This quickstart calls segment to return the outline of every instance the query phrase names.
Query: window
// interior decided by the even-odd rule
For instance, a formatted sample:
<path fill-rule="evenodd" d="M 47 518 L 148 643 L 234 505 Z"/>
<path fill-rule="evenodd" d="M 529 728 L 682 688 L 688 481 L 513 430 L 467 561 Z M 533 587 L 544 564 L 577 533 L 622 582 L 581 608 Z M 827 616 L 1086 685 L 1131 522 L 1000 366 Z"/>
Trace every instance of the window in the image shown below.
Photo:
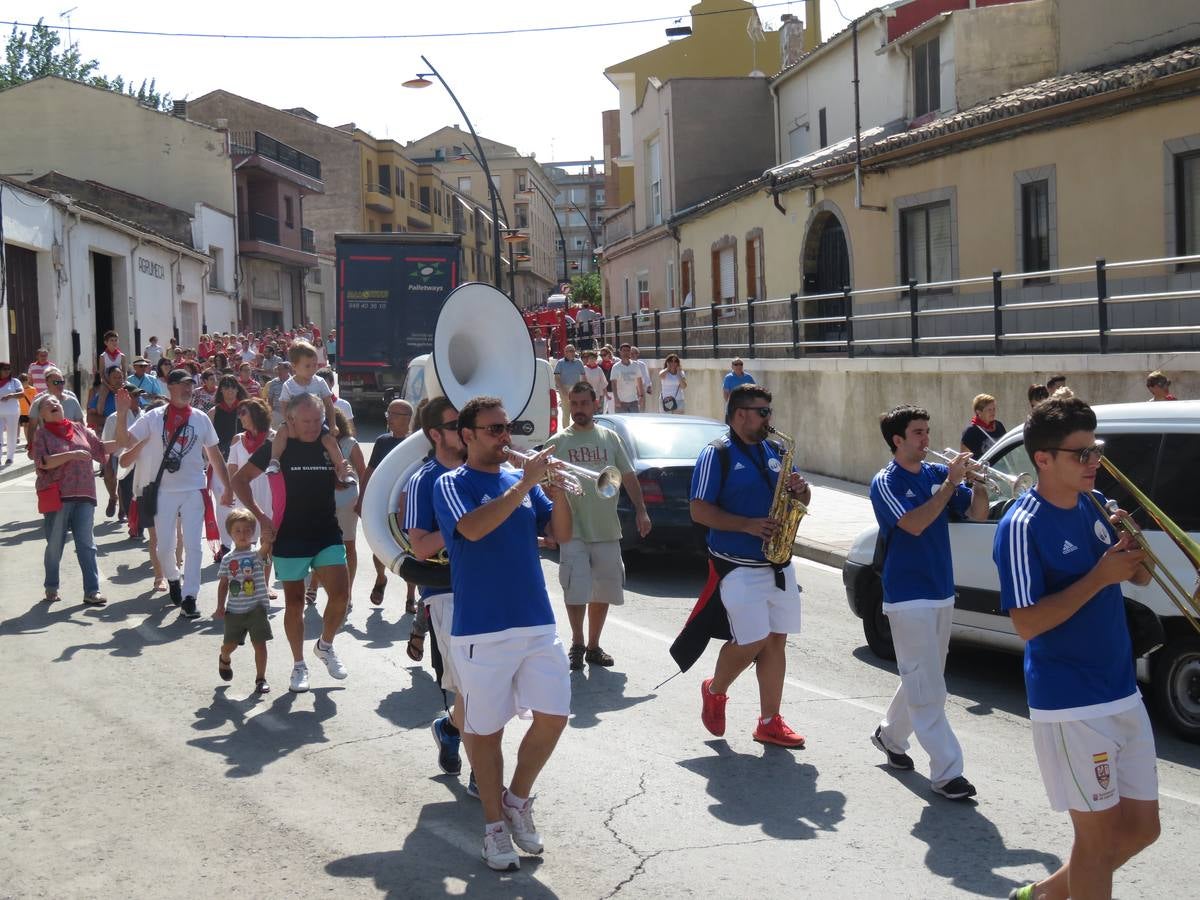
<path fill-rule="evenodd" d="M 384 233 L 392 233 L 393 227 L 391 223 L 381 223 L 381 231 Z"/>
<path fill-rule="evenodd" d="M 428 212 L 430 208 L 430 189 L 426 186 L 422 186 L 419 190 L 419 200 L 421 208 L 425 211 Z"/>
<path fill-rule="evenodd" d="M 596 205 L 604 205 L 606 201 L 605 189 L 598 189 L 594 191 L 593 202 Z"/>
<path fill-rule="evenodd" d="M 560 239 L 556 239 L 555 243 L 557 252 L 561 252 L 564 248 L 563 241 Z"/>
<path fill-rule="evenodd" d="M 1188 255 L 1200 253 L 1200 152 L 1176 156 L 1175 160 L 1177 255 Z"/>
<path fill-rule="evenodd" d="M 395 176 L 394 182 L 395 184 L 395 194 L 400 197 L 404 197 L 404 186 L 405 182 L 403 173 L 398 166 L 394 168 Z"/>
<path fill-rule="evenodd" d="M 666 292 L 668 303 L 668 308 L 674 308 L 677 304 L 675 284 L 675 263 L 674 259 L 668 259 L 666 265 Z"/>
<path fill-rule="evenodd" d="M 948 281 L 952 278 L 952 238 L 949 202 L 940 202 L 924 206 L 912 207 L 902 210 L 900 214 L 901 266 L 901 278 L 904 283 L 914 279 L 920 283 Z"/>
<path fill-rule="evenodd" d="M 586 249 L 586 242 L 581 238 L 575 238 L 575 250 L 581 250 Z"/>
<path fill-rule="evenodd" d="M 523 204 L 515 204 L 513 209 L 515 221 L 515 227 L 520 228 L 529 228 L 528 206 Z"/>
<path fill-rule="evenodd" d="M 1022 270 L 1028 272 L 1045 271 L 1051 269 L 1049 213 L 1049 182 L 1044 179 L 1021 185 L 1022 249 Z"/>
<path fill-rule="evenodd" d="M 912 58 L 914 85 L 914 118 L 936 111 L 940 109 L 940 56 L 939 39 L 935 38 L 914 48 Z"/>
<path fill-rule="evenodd" d="M 649 143 L 647 151 L 647 180 L 648 194 L 647 199 L 648 227 L 662 224 L 661 169 L 659 150 L 660 142 L 656 139 Z"/>
<path fill-rule="evenodd" d="M 525 174 L 519 174 L 517 181 L 517 191 L 522 192 L 528 190 L 527 177 Z"/>
<path fill-rule="evenodd" d="M 715 243 L 711 252 L 713 304 L 733 304 L 737 298 L 737 278 L 735 252 L 737 242 L 731 237 Z"/>
<path fill-rule="evenodd" d="M 1200 452 L 1200 435 L 1175 433 L 1166 435 L 1153 492 L 1153 499 L 1163 512 L 1185 531 L 1190 532 L 1200 531 L 1200 479 L 1195 478 L 1195 462 Z"/>
<path fill-rule="evenodd" d="M 469 195 L 472 189 L 472 180 L 470 176 L 459 176 L 457 180 L 458 192 Z"/>
<path fill-rule="evenodd" d="M 823 148 L 828 145 L 827 122 L 826 108 L 820 108 L 818 112 L 819 147 Z"/>
<path fill-rule="evenodd" d="M 788 133 L 788 147 L 789 159 L 798 159 L 808 153 L 808 133 L 809 129 L 807 123 L 797 123 Z"/>
<path fill-rule="evenodd" d="M 210 290 L 218 291 L 222 290 L 222 285 L 224 266 L 224 262 L 223 258 L 224 252 L 221 248 L 210 246 L 208 251 L 212 261 L 211 267 L 209 273 L 209 278 L 208 285 Z"/>
<path fill-rule="evenodd" d="M 294 211 L 293 198 L 289 197 L 284 197 L 285 211 L 285 226 L 289 228 L 294 228 Z"/>
<path fill-rule="evenodd" d="M 639 310 L 650 310 L 650 295 L 649 276 L 648 272 L 643 272 L 638 274 L 637 280 L 638 302 L 638 306 Z"/>
<path fill-rule="evenodd" d="M 385 194 L 391 194 L 391 167 L 386 165 L 379 165 L 379 192 Z"/>
<path fill-rule="evenodd" d="M 410 181 L 409 184 L 408 191 L 409 197 L 415 197 L 418 193 L 415 182 Z"/>

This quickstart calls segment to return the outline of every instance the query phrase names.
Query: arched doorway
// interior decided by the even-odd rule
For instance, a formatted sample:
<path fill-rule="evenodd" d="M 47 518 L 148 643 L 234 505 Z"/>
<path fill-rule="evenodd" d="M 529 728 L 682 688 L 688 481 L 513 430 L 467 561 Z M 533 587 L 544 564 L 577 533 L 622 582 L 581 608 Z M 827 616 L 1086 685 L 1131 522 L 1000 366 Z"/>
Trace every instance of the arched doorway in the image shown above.
<path fill-rule="evenodd" d="M 804 295 L 817 295 L 842 292 L 843 288 L 851 284 L 851 270 L 848 245 L 843 225 L 839 217 L 830 209 L 815 210 L 807 232 L 802 260 Z M 805 327 L 805 340 L 818 341 L 845 339 L 846 325 L 837 323 L 816 323 Z M 839 316 L 844 313 L 845 302 L 839 298 L 806 302 L 805 317 Z M 810 347 L 808 353 L 842 353 L 842 347 Z"/>

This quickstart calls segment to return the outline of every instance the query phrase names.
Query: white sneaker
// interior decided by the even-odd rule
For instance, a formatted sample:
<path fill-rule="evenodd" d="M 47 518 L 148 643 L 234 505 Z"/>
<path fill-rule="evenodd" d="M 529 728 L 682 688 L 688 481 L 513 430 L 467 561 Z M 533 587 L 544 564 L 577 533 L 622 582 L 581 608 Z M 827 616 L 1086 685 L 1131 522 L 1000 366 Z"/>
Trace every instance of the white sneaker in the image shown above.
<path fill-rule="evenodd" d="M 543 843 L 536 829 L 532 815 L 533 798 L 529 799 L 523 809 L 516 809 L 510 806 L 506 800 L 508 793 L 506 789 L 502 798 L 501 805 L 506 824 L 512 836 L 513 840 L 519 848 L 527 853 L 537 855 L 543 852 Z"/>
<path fill-rule="evenodd" d="M 289 686 L 290 691 L 296 693 L 308 692 L 309 688 L 308 670 L 306 664 L 300 663 L 294 666 L 291 676 Z"/>
<path fill-rule="evenodd" d="M 345 667 L 342 663 L 331 645 L 327 648 L 321 648 L 319 639 L 314 645 L 314 654 L 325 663 L 327 669 L 330 676 L 336 679 L 341 680 L 346 678 L 348 673 Z"/>
<path fill-rule="evenodd" d="M 481 857 L 491 869 L 499 871 L 519 870 L 520 866 L 519 857 L 513 847 L 512 841 L 507 831 L 502 829 L 498 832 L 485 833 L 482 850 Z"/>

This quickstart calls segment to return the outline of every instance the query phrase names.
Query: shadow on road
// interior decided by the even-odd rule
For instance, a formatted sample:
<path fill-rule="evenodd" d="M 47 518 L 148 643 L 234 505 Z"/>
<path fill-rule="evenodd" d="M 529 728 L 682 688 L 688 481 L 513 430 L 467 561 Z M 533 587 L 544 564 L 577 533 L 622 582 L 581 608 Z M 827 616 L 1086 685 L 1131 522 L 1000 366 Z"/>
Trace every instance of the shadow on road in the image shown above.
<path fill-rule="evenodd" d="M 34 520 L 6 523 L 4 527 L 3 536 L 0 536 L 0 547 L 26 545 L 32 541 L 44 541 L 44 521 L 40 518 Z M 44 549 L 44 542 L 43 547 L 38 549 Z"/>
<path fill-rule="evenodd" d="M 165 600 L 153 600 L 156 609 L 135 625 L 115 630 L 106 642 L 78 644 L 64 648 L 55 662 L 69 661 L 80 651 L 107 651 L 114 657 L 134 658 L 140 656 L 146 647 L 163 644 L 196 634 L 214 635 L 221 634 L 223 630 L 222 624 L 210 619 L 203 619 L 196 623 L 179 616 L 179 610 Z M 101 621 L 123 621 L 129 618 L 128 605 L 141 602 L 142 598 L 135 598 L 112 607 L 105 607 L 94 616 Z"/>
<path fill-rule="evenodd" d="M 393 623 L 385 620 L 382 607 L 371 607 L 366 620 L 365 629 L 361 629 L 347 621 L 343 627 L 343 631 L 361 642 L 368 649 L 387 649 L 407 643 L 412 627 L 413 616 L 406 614 Z"/>
<path fill-rule="evenodd" d="M 467 796 L 461 782 L 456 779 L 435 779 L 454 795 L 453 800 L 423 805 L 415 824 L 401 847 L 394 850 L 349 856 L 329 862 L 324 869 L 330 875 L 343 878 L 372 879 L 376 889 L 391 900 L 453 896 L 485 896 L 489 898 L 525 898 L 529 900 L 545 900 L 558 896 L 532 877 L 543 862 L 539 857 L 520 855 L 521 870 L 504 873 L 490 871 L 480 858 L 483 822 L 478 803 Z"/>
<path fill-rule="evenodd" d="M 814 766 L 799 761 L 796 754 L 802 752 L 766 745 L 761 756 L 735 752 L 723 738 L 705 742 L 716 754 L 680 761 L 678 765 L 708 780 L 707 791 L 717 802 L 708 809 L 719 820 L 737 826 L 760 826 L 764 835 L 785 840 L 805 840 L 813 838 L 821 831 L 834 831 L 844 817 L 845 795 L 837 791 L 820 791 L 816 789 L 818 773 Z"/>
<path fill-rule="evenodd" d="M 226 733 L 210 735 L 189 740 L 187 744 L 224 757 L 229 766 L 225 777 L 238 778 L 259 774 L 267 766 L 306 746 L 328 743 L 322 724 L 337 712 L 332 692 L 342 688 L 317 688 L 307 692 L 313 697 L 313 709 L 293 710 L 299 696 L 285 690 L 276 697 L 268 709 L 249 719 L 246 715 L 263 701 L 256 694 L 243 701 L 229 699 L 227 685 L 215 687 L 213 701 L 209 706 L 198 709 L 192 728 L 199 731 L 211 731 L 230 724 L 234 728 Z"/>
<path fill-rule="evenodd" d="M 80 603 L 74 604 L 64 600 L 51 604 L 39 599 L 25 613 L 0 622 L 0 637 L 42 633 L 48 630 L 54 625 L 65 623 L 86 627 L 90 626 L 94 623 L 87 617 L 75 615 L 89 608 Z M 40 587 L 35 593 L 41 594 Z"/>
<path fill-rule="evenodd" d="M 599 713 L 620 711 L 655 698 L 658 694 L 652 693 L 636 696 L 625 696 L 625 690 L 628 677 L 625 673 L 598 666 L 589 666 L 586 672 L 578 671 L 571 673 L 572 692 L 570 728 L 590 728 L 600 723 Z"/>
<path fill-rule="evenodd" d="M 412 679 L 411 687 L 391 692 L 379 702 L 376 712 L 387 721 L 400 728 L 410 729 L 428 726 L 438 716 L 444 713 L 443 695 L 430 670 L 418 665 L 413 665 L 406 668 Z"/>

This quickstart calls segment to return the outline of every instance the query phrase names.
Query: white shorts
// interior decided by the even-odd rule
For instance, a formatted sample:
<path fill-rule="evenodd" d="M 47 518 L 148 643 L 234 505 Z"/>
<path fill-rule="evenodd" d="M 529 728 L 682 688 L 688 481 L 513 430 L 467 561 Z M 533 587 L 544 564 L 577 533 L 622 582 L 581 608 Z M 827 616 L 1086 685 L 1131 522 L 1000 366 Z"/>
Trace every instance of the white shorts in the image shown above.
<path fill-rule="evenodd" d="M 1032 722 L 1035 749 L 1045 788 L 1054 811 L 1099 811 L 1113 807 L 1123 798 L 1148 801 L 1158 799 L 1155 744 L 1151 725 L 1143 703 L 1139 701 L 1135 707 L 1117 714 L 1090 719 L 1059 722 Z"/>
<path fill-rule="evenodd" d="M 784 589 L 780 590 L 776 585 L 774 568 L 739 566 L 725 576 L 720 582 L 720 596 L 727 612 L 734 644 L 747 645 L 764 639 L 771 633 L 798 633 L 801 629 L 801 604 L 794 568 L 790 564 L 784 567 Z"/>
<path fill-rule="evenodd" d="M 585 542 L 576 538 L 560 546 L 559 582 L 564 592 L 565 603 L 569 605 L 583 605 L 591 602 L 618 605 L 623 605 L 623 586 L 625 573 L 619 541 L 603 542 Z"/>
<path fill-rule="evenodd" d="M 451 628 L 453 617 L 453 596 L 451 592 L 428 596 L 424 601 L 429 610 L 429 618 L 442 659 L 443 671 L 440 686 L 442 690 L 452 693 L 459 693 L 460 683 L 455 673 L 453 657 L 450 651 L 451 645 Z"/>
<path fill-rule="evenodd" d="M 567 657 L 563 646 L 556 633 L 548 633 L 469 643 L 461 640 L 451 646 L 456 676 L 460 684 L 465 731 L 472 734 L 489 735 L 500 731 L 516 714 L 526 718 L 529 711 L 567 717 L 570 712 L 571 688 Z"/>

